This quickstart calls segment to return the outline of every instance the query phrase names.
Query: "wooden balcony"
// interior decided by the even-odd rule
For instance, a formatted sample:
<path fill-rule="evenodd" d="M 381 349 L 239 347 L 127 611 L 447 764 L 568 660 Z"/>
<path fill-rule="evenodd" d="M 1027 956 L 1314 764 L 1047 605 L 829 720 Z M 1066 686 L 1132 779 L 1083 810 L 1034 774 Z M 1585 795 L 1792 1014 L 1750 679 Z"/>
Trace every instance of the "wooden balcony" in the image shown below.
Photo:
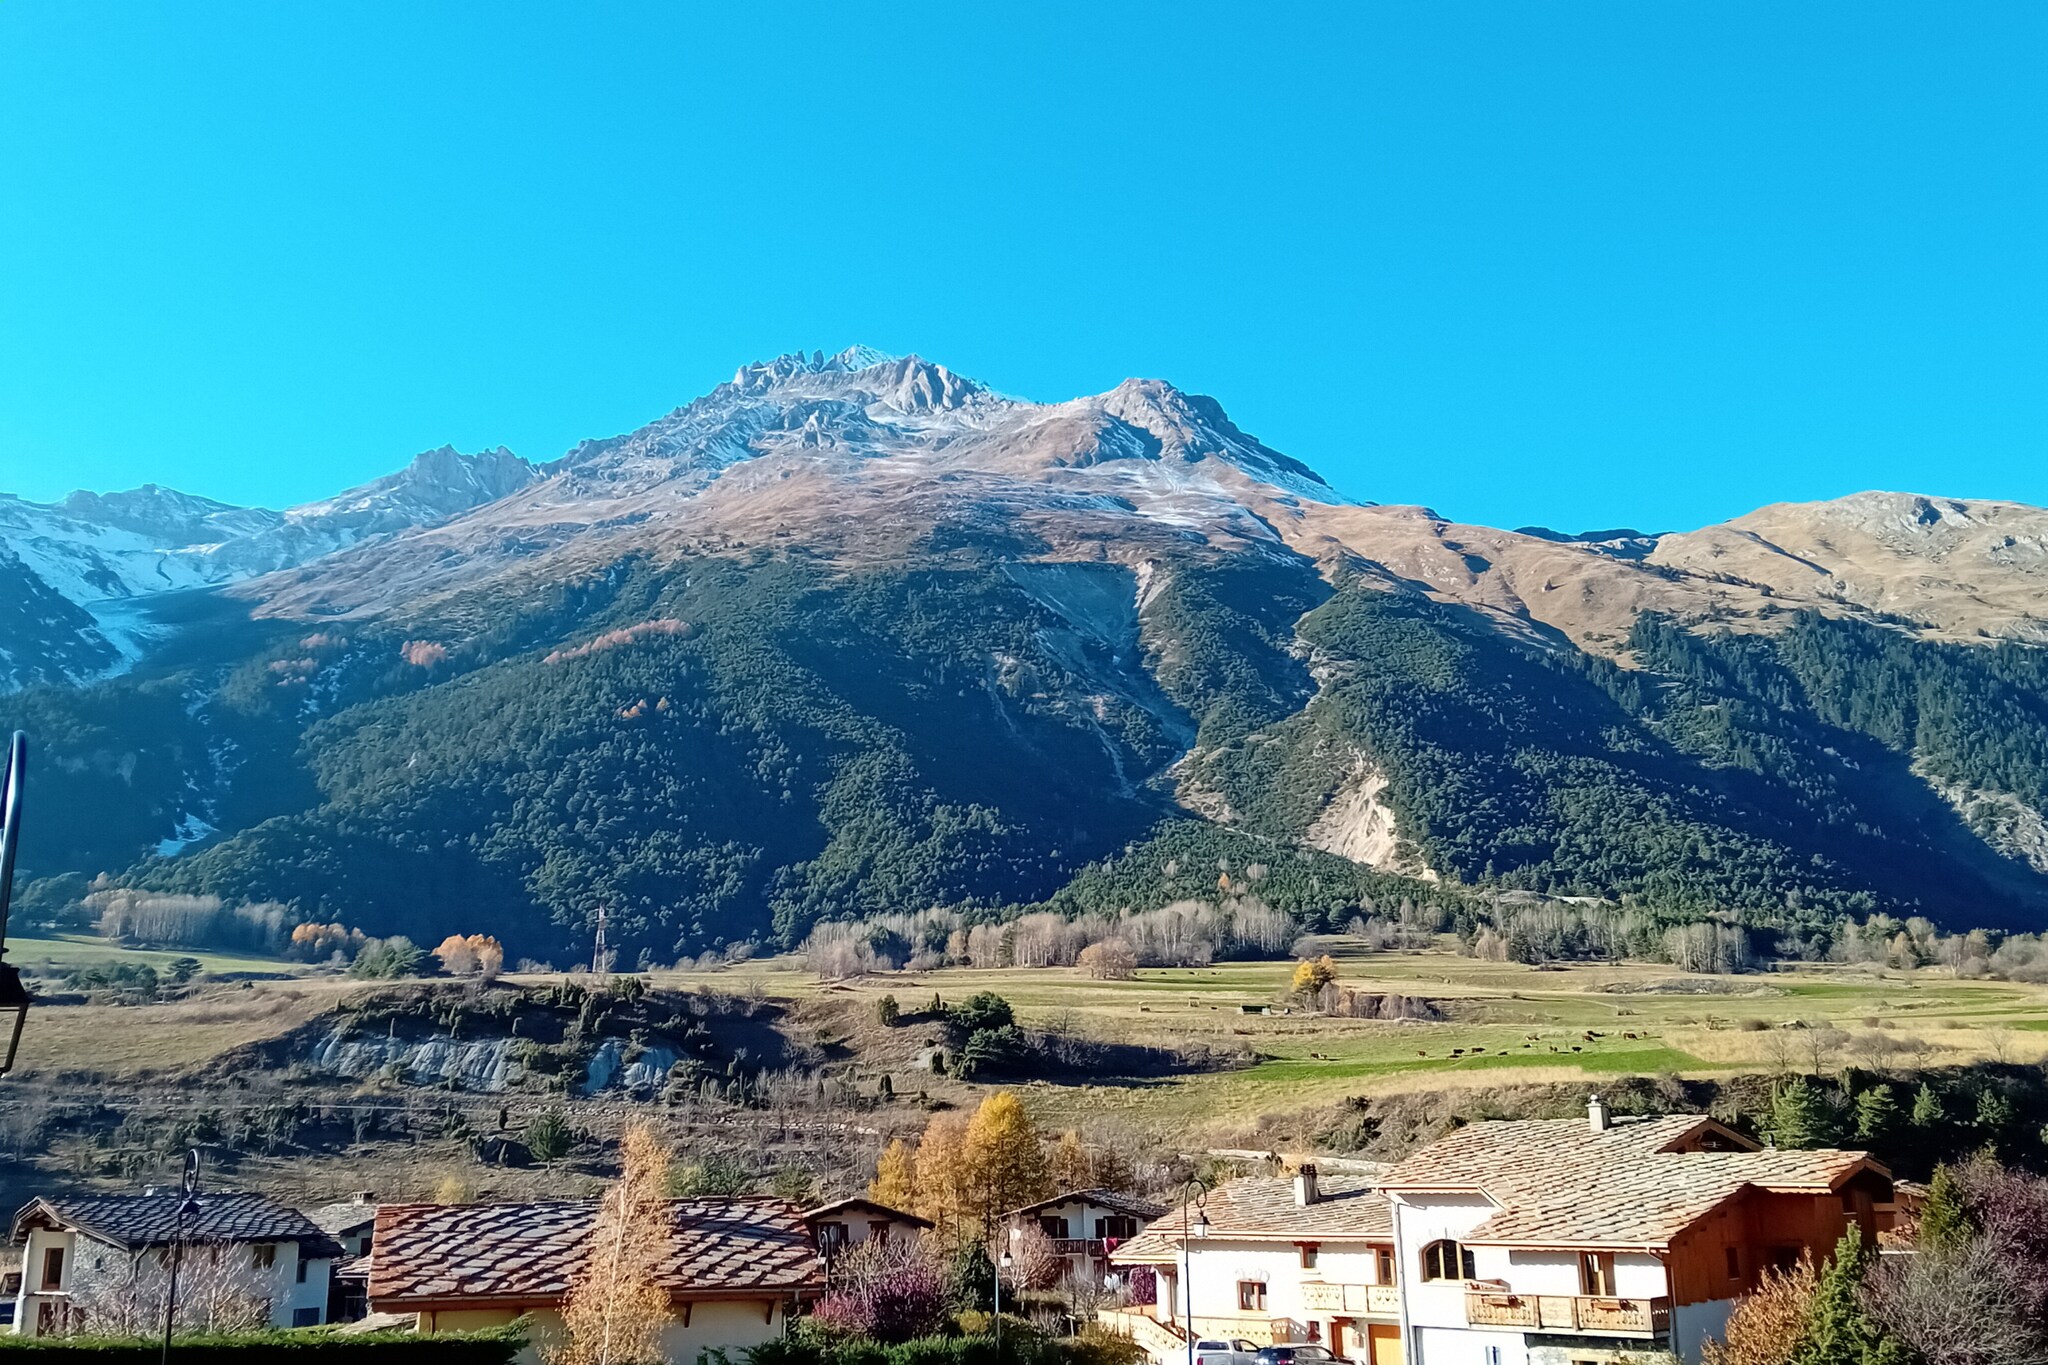
<path fill-rule="evenodd" d="M 1301 1287 L 1303 1307 L 1309 1311 L 1369 1317 L 1399 1318 L 1398 1288 L 1392 1285 L 1371 1285 L 1313 1282 L 1304 1282 Z"/>
<path fill-rule="evenodd" d="M 1056 1238 L 1051 1240 L 1053 1249 L 1057 1254 L 1064 1256 L 1085 1256 L 1100 1258 L 1107 1254 L 1104 1239 L 1074 1238 Z"/>
<path fill-rule="evenodd" d="M 1468 1289 L 1466 1295 L 1467 1321 L 1472 1326 L 1591 1334 L 1605 1336 L 1656 1337 L 1668 1334 L 1670 1325 L 1670 1302 L 1668 1298 L 1633 1299 L 1613 1297 L 1541 1295 L 1518 1295 L 1504 1289 Z"/>

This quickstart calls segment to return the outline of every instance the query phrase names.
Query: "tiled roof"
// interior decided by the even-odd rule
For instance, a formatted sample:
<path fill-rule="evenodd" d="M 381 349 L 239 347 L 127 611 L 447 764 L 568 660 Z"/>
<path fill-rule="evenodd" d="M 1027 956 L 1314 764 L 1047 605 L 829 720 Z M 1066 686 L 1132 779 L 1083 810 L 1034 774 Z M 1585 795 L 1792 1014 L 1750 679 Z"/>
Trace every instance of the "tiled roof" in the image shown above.
<path fill-rule="evenodd" d="M 305 1211 L 307 1218 L 330 1235 L 337 1236 L 371 1224 L 375 1220 L 377 1204 L 351 1200 L 329 1204 Z"/>
<path fill-rule="evenodd" d="M 107 1195 L 34 1200 L 17 1213 L 12 1230 L 14 1240 L 21 1241 L 27 1226 L 45 1223 L 73 1228 L 97 1239 L 131 1250 L 167 1244 L 179 1233 L 179 1208 L 185 1197 L 180 1191 L 159 1194 Z M 340 1257 L 342 1249 L 305 1215 L 259 1194 L 247 1192 L 220 1192 L 195 1195 L 196 1207 L 183 1221 L 183 1236 L 200 1242 L 296 1242 L 307 1257 Z"/>
<path fill-rule="evenodd" d="M 1007 1212 L 1001 1217 L 1012 1218 L 1033 1215 L 1041 1210 L 1073 1202 L 1083 1202 L 1146 1221 L 1157 1219 L 1167 1212 L 1166 1206 L 1103 1188 L 1090 1188 L 1064 1192 L 1043 1200 Z"/>
<path fill-rule="evenodd" d="M 1204 1197 L 1201 1208 L 1209 1220 L 1208 1240 L 1340 1241 L 1392 1238 L 1391 1212 L 1385 1198 L 1377 1192 L 1372 1177 L 1332 1173 L 1320 1176 L 1318 1201 L 1305 1207 L 1297 1203 L 1293 1178 L 1244 1178 L 1215 1187 Z M 1175 1207 L 1137 1237 L 1119 1245 L 1111 1257 L 1117 1263 L 1164 1262 L 1177 1259 L 1183 1235 L 1181 1211 Z"/>
<path fill-rule="evenodd" d="M 1509 1196 L 1543 1188 L 1561 1177 L 1591 1169 L 1610 1170 L 1631 1161 L 1703 1139 L 1720 1141 L 1729 1146 L 1754 1146 L 1704 1115 L 1674 1115 L 1638 1122 L 1616 1122 L 1603 1132 L 1592 1133 L 1584 1119 L 1493 1121 L 1468 1124 L 1423 1147 L 1385 1172 L 1378 1182 L 1386 1189 L 1480 1189 L 1504 1203 Z"/>
<path fill-rule="evenodd" d="M 860 1196 L 854 1196 L 834 1201 L 805 1211 L 800 1215 L 806 1224 L 838 1214 L 864 1210 L 920 1228 L 931 1228 L 932 1222 L 913 1213 L 888 1206 Z"/>
<path fill-rule="evenodd" d="M 1692 1222 L 1748 1187 L 1777 1192 L 1828 1192 L 1872 1164 L 1865 1153 L 1835 1150 L 1760 1150 L 1704 1116 L 1673 1116 L 1591 1132 L 1583 1120 L 1484 1122 L 1462 1128 L 1399 1162 L 1380 1182 L 1390 1191 L 1464 1189 L 1480 1191 L 1502 1207 L 1461 1239 L 1470 1244 L 1663 1246 Z"/>
<path fill-rule="evenodd" d="M 586 1253 L 587 1237 L 599 1210 L 595 1201 L 451 1205 L 384 1205 L 377 1211 L 368 1294 L 378 1310 L 402 1309 L 428 1303 L 486 1300 L 544 1302 L 561 1299 Z M 797 1207 L 781 1199 L 703 1199 L 673 1200 L 668 1252 L 661 1279 L 674 1297 L 711 1297 L 755 1291 L 785 1293 L 823 1286 L 812 1237 Z"/>

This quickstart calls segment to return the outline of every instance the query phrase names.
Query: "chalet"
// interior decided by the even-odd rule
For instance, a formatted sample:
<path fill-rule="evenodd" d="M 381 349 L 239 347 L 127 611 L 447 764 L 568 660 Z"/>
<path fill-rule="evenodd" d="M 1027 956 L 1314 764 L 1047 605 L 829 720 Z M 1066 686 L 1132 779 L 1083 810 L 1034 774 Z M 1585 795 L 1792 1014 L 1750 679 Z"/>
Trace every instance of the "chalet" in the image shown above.
<path fill-rule="evenodd" d="M 332 1268 L 327 1319 L 333 1323 L 360 1320 L 367 1312 L 367 1278 L 377 1206 L 370 1191 L 358 1191 L 348 1200 L 306 1210 L 307 1217 L 342 1246 L 343 1258 Z"/>
<path fill-rule="evenodd" d="M 1584 1119 L 1475 1123 L 1430 1144 L 1375 1177 L 1322 1177 L 1305 1165 L 1292 1182 L 1247 1179 L 1219 1187 L 1185 1218 L 1171 1213 L 1112 1259 L 1158 1270 L 1155 1303 L 1104 1315 L 1159 1358 L 1169 1359 L 1190 1325 L 1201 1337 L 1315 1341 L 1364 1365 L 1601 1365 L 1658 1351 L 1698 1360 L 1704 1340 L 1722 1332 L 1734 1299 L 1755 1286 L 1764 1270 L 1827 1255 L 1849 1227 L 1880 1240 L 1899 1218 L 1902 1198 L 1885 1169 L 1861 1151 L 1766 1149 L 1705 1115 L 1619 1120 L 1596 1095 Z"/>
<path fill-rule="evenodd" d="M 1404 1275 L 1403 1326 L 1411 1357 L 1418 1362 L 1471 1361 L 1494 1365 L 1578 1365 L 1660 1349 L 1697 1360 L 1703 1340 L 1722 1332 L 1734 1299 L 1755 1286 L 1764 1269 L 1791 1265 L 1805 1254 L 1823 1260 L 1850 1226 L 1874 1241 L 1898 1215 L 1890 1172 L 1861 1151 L 1769 1150 L 1706 1116 L 1680 1115 L 1631 1122 L 1614 1118 L 1596 1095 L 1584 1120 L 1486 1122 L 1462 1128 L 1394 1165 L 1380 1181 L 1392 1213 L 1396 1254 Z"/>
<path fill-rule="evenodd" d="M 1368 1175 L 1323 1173 L 1305 1164 L 1291 1177 L 1235 1180 L 1208 1193 L 1197 1208 L 1169 1211 L 1144 1234 L 1114 1250 L 1110 1259 L 1119 1266 L 1154 1268 L 1155 1302 L 1105 1314 L 1105 1321 L 1131 1335 L 1156 1358 L 1175 1361 L 1191 1321 L 1196 1337 L 1248 1341 L 1261 1345 L 1283 1342 L 1320 1342 L 1336 1355 L 1377 1365 L 1400 1360 L 1400 1314 L 1391 1208 Z"/>
<path fill-rule="evenodd" d="M 17 1335 L 50 1336 L 109 1326 L 107 1319 L 147 1298 L 164 1275 L 174 1238 L 183 1240 L 187 1285 L 196 1284 L 230 1274 L 265 1306 L 272 1326 L 314 1326 L 326 1321 L 330 1274 L 343 1249 L 303 1214 L 253 1192 L 197 1193 L 181 1219 L 180 1207 L 188 1197 L 177 1191 L 33 1200 L 15 1215 L 11 1240 L 23 1250 L 12 1328 Z"/>
<path fill-rule="evenodd" d="M 549 1337 L 561 1329 L 561 1307 L 572 1277 L 582 1263 L 599 1205 L 586 1201 L 452 1205 L 384 1205 L 378 1210 L 367 1290 L 372 1312 L 411 1315 L 420 1334 L 490 1327 L 533 1314 L 539 1340 L 524 1357 L 536 1362 Z M 707 1349 L 738 1352 L 781 1336 L 792 1307 L 824 1290 L 823 1267 L 810 1230 L 796 1206 L 777 1199 L 699 1198 L 671 1201 L 671 1219 L 661 1278 L 672 1308 L 661 1345 L 664 1359 L 690 1365 Z"/>
<path fill-rule="evenodd" d="M 856 1196 L 839 1200 L 807 1210 L 800 1217 L 810 1229 L 820 1255 L 829 1261 L 843 1251 L 868 1240 L 895 1237 L 914 1237 L 933 1226 L 931 1222 L 917 1215 L 881 1204 L 863 1197 Z"/>
<path fill-rule="evenodd" d="M 1033 1227 L 1050 1239 L 1056 1252 L 1068 1261 L 1065 1278 L 1100 1283 L 1111 1270 L 1110 1253 L 1142 1232 L 1167 1211 L 1163 1206 L 1105 1189 L 1093 1188 L 1062 1193 L 1001 1215 L 1000 1224 L 1014 1233 Z"/>

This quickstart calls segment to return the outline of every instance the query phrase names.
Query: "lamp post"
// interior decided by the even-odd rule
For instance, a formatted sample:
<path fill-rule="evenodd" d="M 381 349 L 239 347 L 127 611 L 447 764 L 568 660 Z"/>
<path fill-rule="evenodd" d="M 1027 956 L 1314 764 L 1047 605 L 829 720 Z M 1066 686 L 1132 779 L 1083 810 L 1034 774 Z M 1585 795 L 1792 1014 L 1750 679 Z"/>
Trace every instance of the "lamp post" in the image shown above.
<path fill-rule="evenodd" d="M 176 1210 L 168 1276 L 166 1310 L 161 1355 L 161 1362 L 168 1363 L 175 1313 L 177 1285 L 187 1218 L 199 1211 L 198 1191 L 199 1155 L 197 1149 L 189 1149 L 186 1155 L 178 1205 Z"/>
<path fill-rule="evenodd" d="M 1192 1287 L 1192 1249 L 1190 1233 L 1197 1238 L 1206 1237 L 1211 1223 L 1201 1205 L 1206 1193 L 1206 1185 L 1198 1178 L 1190 1178 L 1183 1187 L 1183 1294 L 1186 1312 L 1185 1328 L 1187 1365 L 1195 1365 L 1195 1339 Z"/>
<path fill-rule="evenodd" d="M 998 1259 L 994 1277 L 994 1343 L 996 1354 L 999 1361 L 1001 1353 L 1001 1286 L 1002 1272 L 1014 1264 L 1013 1250 L 1021 1238 L 1021 1229 L 1013 1225 L 1008 1231 L 1008 1242 Z"/>
<path fill-rule="evenodd" d="M 23 805 L 28 737 L 18 730 L 12 735 L 4 777 L 0 777 L 0 1019 L 12 1015 L 11 1025 L 0 1024 L 8 1030 L 4 1056 L 0 1058 L 0 1076 L 12 1071 L 30 1000 L 16 968 L 4 962 L 6 931 Z"/>

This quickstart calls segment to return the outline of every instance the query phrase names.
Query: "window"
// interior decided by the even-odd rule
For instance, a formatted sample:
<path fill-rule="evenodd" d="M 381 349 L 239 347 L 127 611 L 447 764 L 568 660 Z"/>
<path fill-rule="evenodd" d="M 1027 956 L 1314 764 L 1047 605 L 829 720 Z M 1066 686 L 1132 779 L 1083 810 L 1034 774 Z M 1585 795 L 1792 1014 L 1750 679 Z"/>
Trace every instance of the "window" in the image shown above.
<path fill-rule="evenodd" d="M 1041 1215 L 1039 1219 L 1040 1230 L 1045 1236 L 1055 1239 L 1066 1239 L 1070 1236 L 1068 1220 L 1064 1217 L 1048 1215 Z"/>
<path fill-rule="evenodd" d="M 1313 1270 L 1318 1267 L 1319 1257 L 1319 1244 L 1315 1243 L 1298 1243 L 1300 1258 L 1300 1268 L 1307 1270 Z"/>
<path fill-rule="evenodd" d="M 1782 1245 L 1769 1248 L 1767 1253 L 1770 1265 L 1775 1269 L 1782 1271 L 1790 1271 L 1796 1267 L 1802 1254 L 1802 1247 L 1795 1245 Z"/>
<path fill-rule="evenodd" d="M 868 1224 L 869 1234 L 869 1239 L 879 1244 L 887 1241 L 890 1233 L 890 1223 L 886 1220 L 870 1220 Z"/>
<path fill-rule="evenodd" d="M 1238 1298 L 1240 1311 L 1249 1312 L 1264 1312 L 1267 1307 L 1267 1285 L 1260 1281 L 1238 1281 Z"/>
<path fill-rule="evenodd" d="M 821 1252 L 829 1256 L 843 1250 L 848 1240 L 848 1228 L 844 1223 L 824 1222 L 817 1227 L 817 1236 Z"/>
<path fill-rule="evenodd" d="M 45 1290 L 55 1290 L 61 1287 L 65 1256 L 63 1247 L 50 1247 L 45 1250 L 41 1283 L 41 1288 Z"/>
<path fill-rule="evenodd" d="M 1725 1249 L 1725 1256 L 1727 1276 L 1730 1280 L 1742 1280 L 1740 1257 L 1738 1249 L 1732 1245 Z"/>
<path fill-rule="evenodd" d="M 1581 1294 L 1596 1297 L 1610 1297 L 1616 1295 L 1615 1282 L 1614 1257 L 1611 1253 L 1597 1252 L 1581 1252 L 1579 1256 Z"/>
<path fill-rule="evenodd" d="M 296 1282 L 301 1283 L 307 1283 L 310 1261 L 302 1255 L 296 1259 Z"/>
<path fill-rule="evenodd" d="M 263 1244 L 252 1247 L 251 1252 L 251 1263 L 253 1268 L 261 1270 L 273 1268 L 275 1261 L 277 1246 L 270 1244 Z"/>
<path fill-rule="evenodd" d="M 1395 1261 L 1393 1248 L 1381 1246 L 1374 1248 L 1374 1255 L 1377 1284 L 1384 1286 L 1395 1284 Z"/>
<path fill-rule="evenodd" d="M 292 1324 L 294 1328 L 317 1326 L 320 1321 L 320 1310 L 316 1307 L 305 1307 L 295 1309 L 293 1313 Z"/>
<path fill-rule="evenodd" d="M 1133 1216 L 1117 1215 L 1095 1219 L 1095 1234 L 1098 1239 L 1128 1240 L 1138 1235 L 1137 1221 Z"/>
<path fill-rule="evenodd" d="M 1470 1279 L 1476 1278 L 1473 1253 L 1451 1240 L 1440 1240 L 1424 1247 L 1422 1253 L 1422 1277 L 1423 1281 Z"/>

